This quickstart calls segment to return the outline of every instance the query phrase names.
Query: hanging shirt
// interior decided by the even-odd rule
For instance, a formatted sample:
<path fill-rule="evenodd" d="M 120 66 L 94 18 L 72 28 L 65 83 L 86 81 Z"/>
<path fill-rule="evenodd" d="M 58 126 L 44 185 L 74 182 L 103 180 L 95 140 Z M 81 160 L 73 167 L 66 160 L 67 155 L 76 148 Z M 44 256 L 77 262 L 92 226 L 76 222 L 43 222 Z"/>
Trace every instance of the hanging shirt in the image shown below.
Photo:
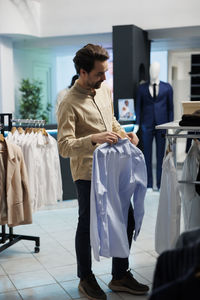
<path fill-rule="evenodd" d="M 195 184 L 190 184 L 185 183 L 181 184 L 181 195 L 183 206 L 183 214 L 185 230 L 192 229 L 196 227 L 200 227 L 200 197 L 196 191 L 195 186 Z M 196 180 L 199 168 L 200 160 L 200 146 L 195 142 L 194 141 L 185 159 L 183 167 L 181 180 L 186 181 L 194 181 Z"/>
<path fill-rule="evenodd" d="M 95 259 L 99 261 L 99 256 L 110 257 L 129 257 L 129 245 L 127 235 L 127 230 L 128 210 L 130 205 L 131 197 L 133 196 L 135 226 L 134 240 L 136 240 L 141 227 L 144 214 L 144 200 L 146 192 L 147 180 L 146 167 L 144 157 L 142 153 L 137 147 L 130 143 L 128 139 L 119 139 L 118 143 L 111 146 L 106 142 L 94 150 L 91 189 L 91 200 L 90 207 L 91 211 L 90 228 L 90 232 L 91 246 L 93 250 Z"/>
<path fill-rule="evenodd" d="M 48 136 L 43 135 L 41 131 L 34 133 L 34 132 L 23 134 L 25 133 L 20 134 L 17 129 L 13 134 L 10 131 L 6 139 L 10 141 L 18 144 L 21 148 L 23 153 L 24 159 L 27 169 L 29 184 L 30 195 L 32 210 L 33 212 L 47 205 L 56 204 L 58 200 L 62 200 L 62 183 L 61 172 L 57 142 L 53 137 L 48 134 Z"/>
<path fill-rule="evenodd" d="M 180 220 L 181 202 L 179 186 L 177 178 L 176 167 L 175 169 L 174 162 L 172 152 L 169 152 L 165 158 L 163 162 L 162 169 L 161 183 L 159 199 L 159 204 L 157 214 L 155 232 L 155 248 L 156 252 L 160 254 L 162 252 L 166 250 L 172 249 L 175 245 L 180 233 Z"/>

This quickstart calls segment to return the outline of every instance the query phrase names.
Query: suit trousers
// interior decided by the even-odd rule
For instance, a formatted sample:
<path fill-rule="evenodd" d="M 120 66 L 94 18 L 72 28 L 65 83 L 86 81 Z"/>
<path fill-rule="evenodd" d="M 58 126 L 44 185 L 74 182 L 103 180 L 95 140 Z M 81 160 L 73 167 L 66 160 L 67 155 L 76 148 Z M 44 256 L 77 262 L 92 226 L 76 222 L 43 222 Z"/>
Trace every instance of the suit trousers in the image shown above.
<path fill-rule="evenodd" d="M 154 128 L 156 127 L 150 127 L 142 126 L 142 135 L 143 151 L 147 168 L 148 183 L 147 186 L 148 188 L 152 188 L 153 186 L 152 162 L 152 147 L 153 139 L 155 136 L 156 148 L 156 180 L 157 188 L 159 189 L 160 188 L 162 169 L 162 164 L 165 152 L 165 137 L 161 135 L 166 134 L 166 130 L 158 130 Z"/>
<path fill-rule="evenodd" d="M 76 180 L 75 183 L 77 191 L 78 201 L 79 207 L 78 216 L 79 214 L 77 228 L 75 240 L 75 244 L 77 263 L 77 274 L 80 279 L 83 279 L 92 273 L 92 261 L 91 257 L 90 234 L 90 197 L 91 181 L 85 180 Z M 116 257 L 112 259 L 112 274 L 114 279 L 121 279 L 129 268 L 129 262 L 128 258 L 116 258 Z M 131 246 L 135 224 L 134 220 L 133 209 L 132 205 L 130 204 L 128 216 L 127 234 L 130 248 Z"/>

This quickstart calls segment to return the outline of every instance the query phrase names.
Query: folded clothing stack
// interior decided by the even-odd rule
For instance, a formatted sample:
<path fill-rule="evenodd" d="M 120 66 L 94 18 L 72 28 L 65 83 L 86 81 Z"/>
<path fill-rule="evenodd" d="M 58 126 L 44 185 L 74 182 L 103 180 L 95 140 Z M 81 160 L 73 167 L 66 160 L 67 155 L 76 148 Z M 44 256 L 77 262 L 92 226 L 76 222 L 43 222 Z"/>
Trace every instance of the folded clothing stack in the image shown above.
<path fill-rule="evenodd" d="M 180 126 L 200 126 L 200 110 L 195 111 L 194 113 L 190 114 L 186 114 L 182 115 L 182 119 L 179 123 Z"/>

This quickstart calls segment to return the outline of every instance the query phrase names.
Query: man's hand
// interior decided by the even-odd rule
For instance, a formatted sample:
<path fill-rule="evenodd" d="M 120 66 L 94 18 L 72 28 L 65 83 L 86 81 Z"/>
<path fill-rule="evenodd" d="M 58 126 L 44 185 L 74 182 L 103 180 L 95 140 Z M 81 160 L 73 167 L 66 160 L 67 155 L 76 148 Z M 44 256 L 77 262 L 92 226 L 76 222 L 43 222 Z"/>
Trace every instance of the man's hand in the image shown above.
<path fill-rule="evenodd" d="M 102 144 L 106 142 L 112 144 L 114 144 L 118 142 L 118 140 L 120 137 L 117 133 L 113 132 L 105 131 L 107 132 L 105 132 L 94 134 L 91 136 L 91 142 L 94 144 Z"/>
<path fill-rule="evenodd" d="M 127 132 L 128 139 L 129 137 L 130 142 L 136 146 L 138 145 L 139 141 L 138 137 L 137 136 L 134 132 L 129 132 L 128 134 Z"/>

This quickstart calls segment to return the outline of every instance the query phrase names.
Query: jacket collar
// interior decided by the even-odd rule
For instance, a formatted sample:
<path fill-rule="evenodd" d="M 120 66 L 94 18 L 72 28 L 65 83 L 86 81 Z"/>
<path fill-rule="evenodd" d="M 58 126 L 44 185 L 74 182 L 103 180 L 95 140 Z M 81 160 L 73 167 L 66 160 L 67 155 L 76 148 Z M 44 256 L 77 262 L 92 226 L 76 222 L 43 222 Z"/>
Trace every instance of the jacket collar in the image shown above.
<path fill-rule="evenodd" d="M 13 152 L 13 147 L 10 147 L 10 143 L 6 140 L 5 141 L 7 150 L 8 158 L 9 161 L 13 161 L 15 157 L 14 150 Z"/>
<path fill-rule="evenodd" d="M 5 140 L 6 145 L 7 149 L 7 153 L 8 157 L 7 162 L 7 171 L 6 188 L 7 192 L 8 192 L 11 182 L 16 166 L 16 161 L 15 156 L 16 156 L 14 152 L 14 148 L 12 144 Z"/>

